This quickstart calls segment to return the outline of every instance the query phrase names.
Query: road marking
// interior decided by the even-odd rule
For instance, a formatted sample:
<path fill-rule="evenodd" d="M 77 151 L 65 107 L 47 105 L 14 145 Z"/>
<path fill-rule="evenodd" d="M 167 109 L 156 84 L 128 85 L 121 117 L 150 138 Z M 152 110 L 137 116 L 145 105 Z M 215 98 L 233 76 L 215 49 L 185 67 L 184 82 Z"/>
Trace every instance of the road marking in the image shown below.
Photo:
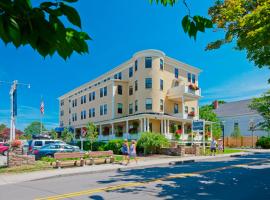
<path fill-rule="evenodd" d="M 257 164 L 262 163 L 266 161 L 270 161 L 267 159 L 266 159 L 258 161 L 250 162 L 246 164 L 242 165 L 241 164 L 237 165 L 232 165 L 206 170 L 199 171 L 190 173 L 183 173 L 171 175 L 161 178 L 138 182 L 123 183 L 123 184 L 109 186 L 93 189 L 86 190 L 82 191 L 69 193 L 51 196 L 49 197 L 37 198 L 34 200 L 56 200 L 81 196 L 86 195 L 103 192 L 112 191 L 129 187 L 133 187 L 146 185 L 152 183 L 160 182 L 172 179 L 178 178 L 182 178 L 199 176 L 200 174 L 204 174 L 206 173 L 219 171 L 229 169 L 241 167 L 246 166 L 253 164 Z"/>

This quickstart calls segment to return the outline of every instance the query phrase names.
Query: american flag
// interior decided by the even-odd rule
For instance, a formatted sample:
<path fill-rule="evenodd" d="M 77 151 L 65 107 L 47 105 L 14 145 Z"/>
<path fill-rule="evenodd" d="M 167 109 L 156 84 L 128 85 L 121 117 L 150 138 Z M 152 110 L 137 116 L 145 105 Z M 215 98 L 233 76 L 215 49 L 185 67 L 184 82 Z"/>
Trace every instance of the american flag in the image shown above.
<path fill-rule="evenodd" d="M 40 111 L 43 116 L 44 113 L 44 103 L 42 99 L 40 106 Z"/>

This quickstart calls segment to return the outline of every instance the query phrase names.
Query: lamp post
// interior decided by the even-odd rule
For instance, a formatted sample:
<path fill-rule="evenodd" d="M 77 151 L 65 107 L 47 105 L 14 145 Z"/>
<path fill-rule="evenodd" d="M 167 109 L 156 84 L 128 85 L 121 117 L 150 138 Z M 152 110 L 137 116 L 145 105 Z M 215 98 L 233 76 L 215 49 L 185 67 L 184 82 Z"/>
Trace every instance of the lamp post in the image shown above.
<path fill-rule="evenodd" d="M 0 81 L 0 83 L 9 84 L 11 84 L 11 87 L 9 95 L 10 95 L 11 107 L 11 113 L 10 130 L 10 141 L 14 140 L 16 136 L 15 133 L 16 130 L 15 125 L 17 113 L 17 87 L 18 85 L 22 85 L 27 86 L 30 90 L 30 84 L 20 83 L 19 84 L 18 80 L 14 80 L 13 82 Z"/>
<path fill-rule="evenodd" d="M 223 154 L 225 151 L 225 132 L 224 128 L 225 124 L 225 121 L 221 121 L 220 123 L 222 130 L 223 144 Z"/>
<path fill-rule="evenodd" d="M 249 130 L 251 131 L 252 135 L 252 148 L 254 148 L 254 142 L 253 144 L 254 140 L 253 142 L 254 133 L 256 126 L 253 118 L 252 117 L 249 121 Z"/>

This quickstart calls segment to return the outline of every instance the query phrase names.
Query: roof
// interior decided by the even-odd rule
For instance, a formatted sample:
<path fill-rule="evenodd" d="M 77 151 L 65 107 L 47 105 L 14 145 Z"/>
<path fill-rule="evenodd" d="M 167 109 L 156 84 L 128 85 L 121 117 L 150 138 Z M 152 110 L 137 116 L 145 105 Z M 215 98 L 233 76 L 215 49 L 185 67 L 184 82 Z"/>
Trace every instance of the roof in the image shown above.
<path fill-rule="evenodd" d="M 251 104 L 252 99 L 248 99 L 246 100 L 242 100 L 233 102 L 229 102 L 224 104 L 220 104 L 217 109 L 214 110 L 218 117 L 232 116 L 247 115 L 251 115 L 258 114 L 257 111 L 253 110 L 252 111 L 249 107 L 250 102 Z"/>

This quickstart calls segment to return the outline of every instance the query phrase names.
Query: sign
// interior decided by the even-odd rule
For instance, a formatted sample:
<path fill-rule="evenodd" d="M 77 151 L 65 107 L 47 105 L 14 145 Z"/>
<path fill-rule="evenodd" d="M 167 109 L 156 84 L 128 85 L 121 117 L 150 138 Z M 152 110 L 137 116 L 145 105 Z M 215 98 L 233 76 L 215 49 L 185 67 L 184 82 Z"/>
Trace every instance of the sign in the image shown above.
<path fill-rule="evenodd" d="M 192 123 L 192 131 L 204 131 L 204 122 L 206 121 L 202 120 L 193 120 Z"/>

